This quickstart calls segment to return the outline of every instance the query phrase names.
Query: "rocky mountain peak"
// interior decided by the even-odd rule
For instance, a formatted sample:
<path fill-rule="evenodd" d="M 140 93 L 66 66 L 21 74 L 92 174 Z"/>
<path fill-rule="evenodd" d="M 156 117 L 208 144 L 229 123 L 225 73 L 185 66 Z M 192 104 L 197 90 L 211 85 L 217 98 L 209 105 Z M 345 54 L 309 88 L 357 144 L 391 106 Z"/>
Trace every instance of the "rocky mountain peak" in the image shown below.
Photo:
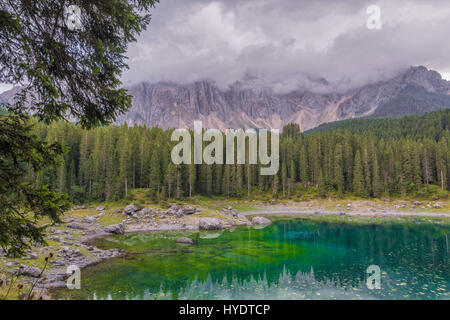
<path fill-rule="evenodd" d="M 128 112 L 117 119 L 118 124 L 157 126 L 163 128 L 193 128 L 194 120 L 202 120 L 204 128 L 255 128 L 280 129 L 286 124 L 297 123 L 304 132 L 323 123 L 365 116 L 399 116 L 409 114 L 421 114 L 450 106 L 450 82 L 443 79 L 439 73 L 422 66 L 410 68 L 392 79 L 366 85 L 343 92 L 314 92 L 304 88 L 285 93 L 281 93 L 258 79 L 249 77 L 236 82 L 226 89 L 220 88 L 212 81 L 205 80 L 184 84 L 169 82 L 150 83 L 143 82 L 129 88 L 129 92 L 133 97 L 133 104 Z M 17 89 L 15 88 L 0 95 L 0 99 L 10 103 Z M 317 84 L 323 87 L 332 87 L 325 78 L 309 77 Z"/>
<path fill-rule="evenodd" d="M 415 67 L 411 67 L 403 74 L 402 80 L 404 83 L 416 86 L 425 88 L 428 92 L 436 92 L 446 94 L 450 93 L 450 82 L 443 79 L 441 75 L 437 72 L 433 70 L 430 70 L 423 66 L 419 66 Z"/>
<path fill-rule="evenodd" d="M 130 88 L 130 93 L 134 96 L 132 109 L 119 119 L 119 123 L 140 124 L 164 127 L 187 127 L 192 128 L 194 120 L 202 120 L 205 127 L 224 129 L 231 127 L 281 128 L 288 123 L 298 123 L 302 130 L 307 130 L 326 122 L 373 115 L 380 105 L 385 106 L 405 92 L 406 88 L 420 87 L 431 94 L 448 95 L 450 91 L 450 82 L 443 80 L 439 73 L 421 66 L 411 68 L 390 80 L 366 85 L 346 92 L 336 92 L 318 93 L 303 89 L 281 94 L 254 78 L 248 78 L 236 82 L 225 90 L 218 88 L 213 81 L 201 81 L 189 84 L 161 83 L 152 84 L 146 83 Z M 310 77 L 316 83 L 322 86 L 330 86 L 326 79 Z M 437 107 L 434 102 L 433 108 Z"/>

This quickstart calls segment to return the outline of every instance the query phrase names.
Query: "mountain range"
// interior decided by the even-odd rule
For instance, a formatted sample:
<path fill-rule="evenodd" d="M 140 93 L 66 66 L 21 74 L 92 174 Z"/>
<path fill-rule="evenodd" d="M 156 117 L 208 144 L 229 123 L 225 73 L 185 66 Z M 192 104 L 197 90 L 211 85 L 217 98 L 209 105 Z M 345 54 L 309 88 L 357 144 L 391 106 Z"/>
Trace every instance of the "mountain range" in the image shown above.
<path fill-rule="evenodd" d="M 296 90 L 288 93 L 279 93 L 267 86 L 259 87 L 245 81 L 236 82 L 227 89 L 222 91 L 213 81 L 202 81 L 186 84 L 167 82 L 152 83 L 144 82 L 128 88 L 129 92 L 133 97 L 133 104 L 129 111 L 117 119 L 118 124 L 126 122 L 130 125 L 138 125 L 157 126 L 163 128 L 193 128 L 194 120 L 202 120 L 204 128 L 216 128 L 220 129 L 245 127 L 264 128 L 280 128 L 289 123 L 299 123 L 302 132 L 326 123 L 353 118 L 370 117 L 397 117 L 412 114 L 422 114 L 444 108 L 450 108 L 450 81 L 443 80 L 439 73 L 422 66 L 412 67 L 391 79 L 369 84 L 342 92 L 332 90 L 319 92 L 303 89 Z M 15 88 L 0 95 L 0 99 L 10 101 Z M 319 85 L 326 88 L 328 82 L 322 78 Z"/>

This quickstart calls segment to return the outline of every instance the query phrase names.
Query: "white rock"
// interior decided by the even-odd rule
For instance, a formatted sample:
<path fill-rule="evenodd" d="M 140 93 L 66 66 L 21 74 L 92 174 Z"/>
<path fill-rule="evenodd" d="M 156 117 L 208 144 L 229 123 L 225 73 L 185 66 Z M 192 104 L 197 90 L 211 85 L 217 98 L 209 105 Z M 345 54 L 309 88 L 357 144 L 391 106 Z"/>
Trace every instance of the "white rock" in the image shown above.
<path fill-rule="evenodd" d="M 251 222 L 252 222 L 253 225 L 268 225 L 272 223 L 270 220 L 264 217 L 263 217 L 257 216 L 259 217 L 254 217 Z"/>
<path fill-rule="evenodd" d="M 224 228 L 222 221 L 216 218 L 201 218 L 199 222 L 199 229 L 202 230 L 220 230 Z"/>
<path fill-rule="evenodd" d="M 104 230 L 105 232 L 115 234 L 120 235 L 125 233 L 125 229 L 123 225 L 122 224 L 118 224 L 116 225 L 111 225 L 105 228 Z"/>
<path fill-rule="evenodd" d="M 140 208 L 140 207 L 134 204 L 131 204 L 127 206 L 124 209 L 124 213 L 128 215 L 130 215 L 135 212 L 141 209 Z"/>

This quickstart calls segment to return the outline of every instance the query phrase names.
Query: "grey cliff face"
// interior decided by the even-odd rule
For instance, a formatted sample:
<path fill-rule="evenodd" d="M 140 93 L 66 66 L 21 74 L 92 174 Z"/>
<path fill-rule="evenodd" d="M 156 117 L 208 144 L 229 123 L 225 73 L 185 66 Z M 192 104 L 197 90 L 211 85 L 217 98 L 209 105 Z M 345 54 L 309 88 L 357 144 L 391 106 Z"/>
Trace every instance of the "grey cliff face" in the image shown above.
<path fill-rule="evenodd" d="M 281 129 L 285 124 L 298 123 L 303 132 L 324 123 L 353 118 L 377 115 L 390 116 L 423 113 L 450 107 L 450 82 L 443 80 L 439 73 L 421 66 L 411 68 L 391 79 L 367 85 L 344 92 L 319 93 L 306 90 L 299 90 L 282 94 L 276 93 L 272 88 L 260 87 L 247 81 L 235 83 L 226 90 L 221 90 L 212 81 L 203 81 L 187 84 L 181 84 L 164 82 L 154 83 L 141 83 L 128 89 L 133 98 L 133 104 L 128 112 L 117 119 L 117 123 L 122 124 L 155 126 L 163 128 L 193 128 L 194 120 L 202 120 L 204 128 L 217 128 L 223 130 L 229 128 L 256 128 Z M 0 99 L 10 103 L 19 88 L 15 88 L 0 95 Z M 320 79 L 316 81 L 322 87 L 330 86 L 325 79 Z M 404 107 L 405 101 L 415 104 L 414 108 Z M 401 101 L 403 109 L 399 111 L 397 107 Z"/>
<path fill-rule="evenodd" d="M 450 92 L 450 82 L 443 80 L 439 73 L 422 67 L 412 67 L 405 72 L 390 80 L 366 85 L 362 87 L 341 93 L 316 93 L 309 91 L 296 91 L 285 94 L 278 94 L 269 88 L 261 88 L 248 86 L 238 81 L 226 91 L 222 91 L 210 81 L 202 81 L 190 84 L 162 83 L 151 84 L 146 82 L 133 87 L 129 91 L 133 98 L 133 105 L 129 112 L 118 119 L 119 123 L 126 122 L 131 125 L 135 124 L 168 128 L 193 128 L 194 120 L 201 120 L 204 127 L 224 129 L 229 128 L 280 128 L 289 123 L 298 123 L 302 130 L 307 130 L 315 127 L 323 123 L 357 117 L 370 116 L 381 105 L 390 101 L 398 96 L 405 88 L 413 86 L 422 88 L 431 93 L 448 96 Z M 321 84 L 328 85 L 324 79 Z"/>

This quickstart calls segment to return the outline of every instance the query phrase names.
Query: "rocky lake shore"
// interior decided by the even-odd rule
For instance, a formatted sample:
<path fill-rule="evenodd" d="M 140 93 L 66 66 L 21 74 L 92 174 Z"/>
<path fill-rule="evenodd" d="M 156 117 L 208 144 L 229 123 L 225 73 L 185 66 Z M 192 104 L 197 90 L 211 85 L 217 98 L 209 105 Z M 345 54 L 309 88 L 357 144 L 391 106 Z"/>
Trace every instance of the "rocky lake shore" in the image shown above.
<path fill-rule="evenodd" d="M 116 249 L 102 250 L 88 243 L 93 239 L 104 236 L 121 235 L 128 233 L 162 231 L 203 230 L 220 230 L 237 226 L 270 223 L 266 218 L 259 219 L 255 218 L 251 221 L 245 216 L 234 211 L 231 206 L 224 207 L 219 216 L 211 214 L 202 214 L 200 209 L 187 205 L 180 206 L 175 204 L 166 210 L 153 207 L 141 207 L 133 203 L 123 208 L 107 209 L 103 206 L 99 206 L 94 209 L 83 206 L 75 206 L 63 220 L 63 224 L 50 227 L 47 231 L 47 238 L 48 246 L 38 247 L 27 251 L 27 256 L 19 259 L 7 258 L 4 252 L 0 252 L 0 260 L 1 274 L 8 276 L 20 276 L 23 282 L 29 284 L 37 282 L 36 288 L 43 290 L 43 297 L 48 297 L 48 290 L 66 286 L 67 272 L 67 266 L 76 266 L 81 269 L 108 259 L 124 256 L 125 252 Z M 42 264 L 41 257 L 50 255 L 53 257 L 49 262 L 46 270 L 42 273 Z M 185 241 L 180 243 L 190 243 Z"/>

